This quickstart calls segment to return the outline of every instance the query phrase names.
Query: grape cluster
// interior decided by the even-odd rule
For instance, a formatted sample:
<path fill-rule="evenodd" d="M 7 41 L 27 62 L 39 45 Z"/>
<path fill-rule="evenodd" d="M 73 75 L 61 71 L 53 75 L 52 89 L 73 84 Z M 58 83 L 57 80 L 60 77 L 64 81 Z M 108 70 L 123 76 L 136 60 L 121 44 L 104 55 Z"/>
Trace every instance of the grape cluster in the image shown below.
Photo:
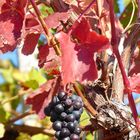
<path fill-rule="evenodd" d="M 44 111 L 47 116 L 50 116 L 51 120 L 53 123 L 53 128 L 56 132 L 55 133 L 55 137 L 59 140 L 80 140 L 80 136 L 79 136 L 81 132 L 81 128 L 79 126 L 79 120 L 81 115 L 83 111 L 83 104 L 82 99 L 78 96 L 77 95 L 67 96 L 67 94 L 65 92 L 61 91 L 55 96 L 53 98 L 50 104 L 46 107 Z"/>

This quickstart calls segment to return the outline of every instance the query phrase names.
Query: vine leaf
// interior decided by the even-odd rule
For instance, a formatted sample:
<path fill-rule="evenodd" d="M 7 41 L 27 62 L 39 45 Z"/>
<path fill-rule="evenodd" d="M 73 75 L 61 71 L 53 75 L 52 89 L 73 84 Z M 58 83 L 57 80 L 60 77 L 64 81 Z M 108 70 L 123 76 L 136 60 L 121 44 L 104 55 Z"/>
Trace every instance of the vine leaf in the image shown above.
<path fill-rule="evenodd" d="M 96 52 L 100 50 L 100 51 L 103 50 L 107 49 L 109 46 L 108 42 L 109 43 L 108 37 L 107 39 L 105 36 L 97 34 L 96 32 L 92 30 L 90 25 L 88 21 L 89 20 L 84 19 L 86 18 L 81 18 L 83 19 L 80 22 L 76 22 L 73 27 L 72 30 L 71 34 L 74 38 L 78 39 L 78 40 L 81 45 L 85 45 L 84 46 L 89 48 L 92 52 Z"/>
<path fill-rule="evenodd" d="M 140 73 L 136 74 L 135 74 L 131 77 L 129 77 L 130 85 L 133 92 L 140 93 Z"/>
<path fill-rule="evenodd" d="M 132 58 L 131 59 L 131 63 L 129 72 L 129 76 L 133 76 L 133 74 L 137 74 L 140 73 L 140 49 L 137 47 Z"/>
<path fill-rule="evenodd" d="M 1 10 L 0 8 L 0 11 L 0 43 L 0 50 L 4 53 L 8 51 L 13 51 L 18 43 L 18 39 L 20 38 L 22 26 L 23 24 L 25 13 L 25 9 L 27 2 L 27 0 L 20 1 L 20 0 L 15 1 L 11 1 L 7 0 L 0 3 Z"/>
<path fill-rule="evenodd" d="M 39 33 L 35 34 L 36 33 L 30 33 L 32 34 L 27 34 L 24 41 L 24 47 L 22 48 L 22 52 L 24 55 L 28 55 L 33 53 L 35 49 L 37 42 L 38 44 L 38 40 L 40 36 L 40 34 Z"/>
<path fill-rule="evenodd" d="M 32 105 L 32 110 L 36 111 L 36 112 L 42 120 L 45 116 L 44 112 L 44 108 L 48 105 L 51 100 L 52 96 L 50 93 L 52 86 L 54 82 L 54 79 L 48 81 L 42 85 L 34 92 L 28 96 L 26 100 L 26 104 L 28 104 Z"/>
<path fill-rule="evenodd" d="M 56 35 L 57 38 L 60 43 L 62 53 L 61 62 L 62 68 L 62 72 L 63 84 L 66 84 L 70 82 L 74 82 L 76 80 L 80 82 L 84 82 L 86 80 L 95 80 L 97 77 L 97 71 L 95 63 L 93 58 L 94 56 L 94 52 L 96 52 L 103 49 L 103 50 L 108 47 L 107 45 L 109 41 L 108 40 L 105 36 L 100 35 L 93 31 L 91 31 L 89 23 L 84 19 L 81 19 L 83 20 L 79 23 L 77 23 L 73 26 L 72 31 L 68 32 L 70 33 L 68 34 L 61 32 Z M 78 39 L 80 43 L 78 44 L 72 42 L 70 36 L 72 35 Z"/>
<path fill-rule="evenodd" d="M 63 84 L 68 84 L 66 83 L 74 82 L 75 80 L 79 81 L 88 80 L 93 80 L 97 78 L 97 71 L 95 63 L 93 60 L 93 53 L 89 51 L 89 50 L 84 47 L 76 45 L 75 43 L 71 42 L 70 37 L 70 36 L 62 32 L 58 34 L 57 35 L 57 36 L 61 46 L 62 55 L 61 60 L 62 70 L 62 74 Z"/>
<path fill-rule="evenodd" d="M 39 62 L 38 65 L 39 67 L 43 67 L 45 62 L 46 62 L 46 57 L 48 56 L 49 52 L 49 48 L 48 44 L 44 44 L 46 45 L 42 45 L 37 49 L 39 50 L 38 57 Z"/>

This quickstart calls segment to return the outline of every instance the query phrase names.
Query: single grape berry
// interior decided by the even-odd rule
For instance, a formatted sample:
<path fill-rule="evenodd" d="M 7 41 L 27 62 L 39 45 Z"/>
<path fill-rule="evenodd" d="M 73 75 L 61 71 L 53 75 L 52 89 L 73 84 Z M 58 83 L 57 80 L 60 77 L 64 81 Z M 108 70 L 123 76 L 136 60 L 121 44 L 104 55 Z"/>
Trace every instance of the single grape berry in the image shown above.
<path fill-rule="evenodd" d="M 61 140 L 70 140 L 70 137 L 66 137 Z"/>
<path fill-rule="evenodd" d="M 74 110 L 72 113 L 74 114 L 76 119 L 79 120 L 81 115 L 81 112 L 78 110 Z"/>
<path fill-rule="evenodd" d="M 62 113 L 64 110 L 64 108 L 62 104 L 59 104 L 55 106 L 55 111 L 58 113 Z"/>
<path fill-rule="evenodd" d="M 83 112 L 83 107 L 79 109 L 79 111 L 82 115 Z"/>
<path fill-rule="evenodd" d="M 75 134 L 71 134 L 70 136 L 70 140 L 80 140 L 80 139 L 79 135 Z"/>
<path fill-rule="evenodd" d="M 60 103 L 60 101 L 57 96 L 54 96 L 52 100 L 52 102 L 53 106 L 58 105 L 56 104 Z"/>
<path fill-rule="evenodd" d="M 55 135 L 56 138 L 60 138 L 60 132 L 62 131 L 57 131 L 56 130 Z"/>
<path fill-rule="evenodd" d="M 69 98 L 68 97 L 64 103 L 66 107 L 70 107 L 72 104 L 72 100 Z"/>
<path fill-rule="evenodd" d="M 81 128 L 80 127 L 76 127 L 74 131 L 75 134 L 79 135 L 81 132 Z"/>
<path fill-rule="evenodd" d="M 50 116 L 51 109 L 51 105 L 49 104 L 46 108 L 45 106 L 44 112 L 46 116 Z"/>
<path fill-rule="evenodd" d="M 74 107 L 72 106 L 70 107 L 65 111 L 69 114 L 72 113 L 74 109 Z"/>
<path fill-rule="evenodd" d="M 51 118 L 51 121 L 54 122 L 58 119 L 58 115 L 56 114 L 57 113 L 52 110 L 50 114 Z"/>
<path fill-rule="evenodd" d="M 57 131 L 60 131 L 62 128 L 62 122 L 60 121 L 55 121 L 53 124 L 53 129 Z"/>
<path fill-rule="evenodd" d="M 60 101 L 63 101 L 67 99 L 67 96 L 65 92 L 63 91 L 62 91 L 58 93 L 58 97 Z"/>
<path fill-rule="evenodd" d="M 67 128 L 71 131 L 69 132 L 73 132 L 74 131 L 76 126 L 74 122 L 70 122 L 67 124 Z"/>
<path fill-rule="evenodd" d="M 73 100 L 71 101 L 73 101 L 77 100 L 78 96 L 73 94 L 70 98 Z"/>
<path fill-rule="evenodd" d="M 62 123 L 62 127 L 65 128 L 67 128 L 67 122 L 63 121 Z"/>
<path fill-rule="evenodd" d="M 71 114 L 67 115 L 67 119 L 66 117 L 67 122 L 74 122 L 75 120 L 76 119 L 74 114 Z"/>
<path fill-rule="evenodd" d="M 73 105 L 75 109 L 80 110 L 78 109 L 82 108 L 82 102 L 78 101 L 74 101 L 74 105 Z"/>
<path fill-rule="evenodd" d="M 70 136 L 70 132 L 68 128 L 62 128 L 61 133 L 60 131 L 60 136 L 63 138 Z"/>
<path fill-rule="evenodd" d="M 60 119 L 63 120 L 65 120 L 67 116 L 67 113 L 63 112 L 60 114 Z"/>

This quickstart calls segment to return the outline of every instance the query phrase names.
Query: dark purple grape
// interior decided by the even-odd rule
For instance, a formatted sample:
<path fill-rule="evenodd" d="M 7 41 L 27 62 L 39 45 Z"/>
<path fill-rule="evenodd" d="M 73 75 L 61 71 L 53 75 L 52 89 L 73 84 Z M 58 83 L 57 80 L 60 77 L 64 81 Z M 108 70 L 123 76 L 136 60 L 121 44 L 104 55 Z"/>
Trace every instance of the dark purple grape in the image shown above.
<path fill-rule="evenodd" d="M 82 108 L 82 102 L 78 101 L 74 101 L 73 105 L 74 107 L 74 109 L 80 110 L 78 109 Z"/>
<path fill-rule="evenodd" d="M 70 132 L 68 128 L 62 128 L 61 133 L 60 131 L 60 136 L 63 138 L 70 136 Z"/>
<path fill-rule="evenodd" d="M 70 140 L 70 137 L 66 137 L 61 140 Z"/>
<path fill-rule="evenodd" d="M 79 123 L 76 119 L 74 122 L 74 123 L 76 127 Z"/>
<path fill-rule="evenodd" d="M 77 99 L 77 100 L 81 102 L 82 102 L 82 99 L 79 95 Z"/>
<path fill-rule="evenodd" d="M 66 107 L 70 107 L 72 104 L 72 100 L 69 98 L 68 97 L 64 103 Z"/>
<path fill-rule="evenodd" d="M 60 114 L 60 119 L 63 120 L 65 120 L 67 116 L 67 113 L 63 112 Z"/>
<path fill-rule="evenodd" d="M 58 119 L 58 115 L 56 114 L 57 113 L 52 110 L 50 114 L 51 118 L 52 123 L 53 122 L 57 120 Z"/>
<path fill-rule="evenodd" d="M 77 100 L 78 96 L 73 94 L 70 98 L 73 100 L 71 101 L 73 101 Z"/>
<path fill-rule="evenodd" d="M 75 116 L 76 119 L 79 120 L 81 115 L 81 112 L 78 110 L 76 110 L 72 112 Z"/>
<path fill-rule="evenodd" d="M 69 114 L 73 112 L 74 108 L 72 105 L 70 108 L 66 109 L 66 112 Z"/>
<path fill-rule="evenodd" d="M 61 113 L 64 111 L 64 108 L 62 104 L 59 104 L 55 106 L 55 111 L 60 114 Z"/>
<path fill-rule="evenodd" d="M 60 132 L 62 131 L 57 131 L 56 130 L 55 135 L 56 138 L 60 138 Z"/>
<path fill-rule="evenodd" d="M 67 128 L 71 131 L 69 132 L 73 132 L 74 131 L 76 126 L 74 122 L 70 122 L 67 124 Z"/>
<path fill-rule="evenodd" d="M 79 135 L 81 132 L 81 128 L 80 127 L 76 127 L 74 131 L 75 134 Z"/>
<path fill-rule="evenodd" d="M 56 104 L 60 103 L 60 101 L 57 96 L 54 96 L 52 102 L 53 106 L 58 105 Z"/>
<path fill-rule="evenodd" d="M 67 94 L 63 91 L 62 91 L 58 93 L 58 97 L 60 101 L 63 101 L 67 99 Z"/>
<path fill-rule="evenodd" d="M 53 129 L 57 131 L 60 131 L 62 128 L 62 122 L 60 121 L 55 121 L 53 124 Z"/>
<path fill-rule="evenodd" d="M 51 110 L 51 106 L 49 104 L 46 108 L 45 106 L 44 112 L 46 116 L 50 116 Z"/>
<path fill-rule="evenodd" d="M 65 128 L 67 128 L 67 122 L 63 121 L 62 123 L 62 127 Z"/>
<path fill-rule="evenodd" d="M 74 122 L 75 120 L 76 119 L 74 114 L 71 114 L 67 115 L 67 119 L 66 117 L 67 122 Z"/>
<path fill-rule="evenodd" d="M 83 107 L 79 109 L 79 111 L 82 115 L 83 112 Z"/>
<path fill-rule="evenodd" d="M 75 134 L 71 134 L 70 136 L 70 140 L 80 140 L 80 139 L 79 135 Z"/>

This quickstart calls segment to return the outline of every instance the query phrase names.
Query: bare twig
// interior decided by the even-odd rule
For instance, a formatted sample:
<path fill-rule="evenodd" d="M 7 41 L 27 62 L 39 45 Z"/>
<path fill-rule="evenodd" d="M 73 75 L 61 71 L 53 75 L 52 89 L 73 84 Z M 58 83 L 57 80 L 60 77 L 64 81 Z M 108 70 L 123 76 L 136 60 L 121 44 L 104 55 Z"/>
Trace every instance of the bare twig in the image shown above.
<path fill-rule="evenodd" d="M 27 112 L 26 112 L 17 116 L 14 118 L 9 120 L 8 123 L 9 125 L 9 123 L 13 123 L 29 115 L 31 115 L 35 113 L 34 111 L 29 111 Z"/>
<path fill-rule="evenodd" d="M 36 127 L 25 125 L 14 125 L 16 124 L 9 125 L 9 124 L 5 126 L 5 129 L 8 130 L 13 130 L 21 132 L 26 133 L 30 135 L 33 135 L 41 133 L 46 135 L 53 136 L 54 136 L 54 130 L 50 129 Z"/>
<path fill-rule="evenodd" d="M 17 99 L 18 98 L 19 98 L 24 95 L 32 91 L 30 88 L 29 90 L 25 91 L 21 90 L 21 92 L 20 90 L 18 94 L 14 96 L 9 98 L 2 101 L 0 101 L 0 104 L 3 105 L 7 103 Z"/>

